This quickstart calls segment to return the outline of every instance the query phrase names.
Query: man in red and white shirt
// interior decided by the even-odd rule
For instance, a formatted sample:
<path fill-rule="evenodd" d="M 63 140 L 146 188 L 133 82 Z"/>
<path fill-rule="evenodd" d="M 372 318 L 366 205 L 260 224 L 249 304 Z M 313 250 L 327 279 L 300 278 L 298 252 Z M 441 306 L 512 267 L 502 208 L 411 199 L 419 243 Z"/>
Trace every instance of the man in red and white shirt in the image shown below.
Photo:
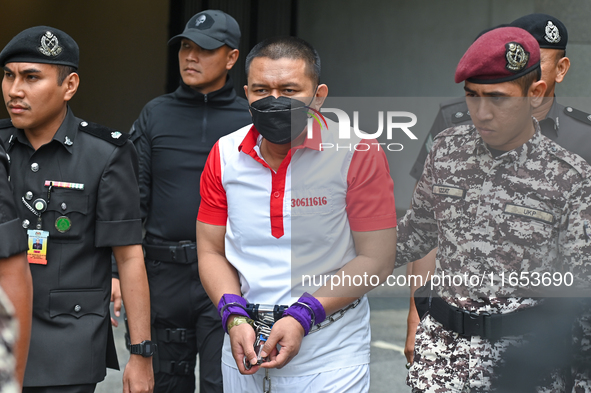
<path fill-rule="evenodd" d="M 273 386 L 294 391 L 320 391 L 329 386 L 340 391 L 368 392 L 369 387 L 369 306 L 364 294 L 385 280 L 393 268 L 396 239 L 396 218 L 392 181 L 385 155 L 375 140 L 363 139 L 356 134 L 347 140 L 339 139 L 337 123 L 329 122 L 308 129 L 307 112 L 317 112 L 329 92 L 327 86 L 319 83 L 320 60 L 314 48 L 300 38 L 286 37 L 266 40 L 255 46 L 246 59 L 247 85 L 245 89 L 254 123 L 220 139 L 211 151 L 201 179 L 201 202 L 197 225 L 197 244 L 200 276 L 205 289 L 222 314 L 224 328 L 228 331 L 222 356 L 225 391 L 256 391 L 270 378 Z M 242 308 L 246 303 L 291 305 L 274 325 L 261 355 L 270 361 L 258 365 L 253 346 L 255 334 Z M 360 298 L 357 307 L 348 308 L 340 320 L 315 332 L 313 327 L 329 315 L 347 307 Z M 243 358 L 253 366 L 247 371 L 243 364 Z"/>

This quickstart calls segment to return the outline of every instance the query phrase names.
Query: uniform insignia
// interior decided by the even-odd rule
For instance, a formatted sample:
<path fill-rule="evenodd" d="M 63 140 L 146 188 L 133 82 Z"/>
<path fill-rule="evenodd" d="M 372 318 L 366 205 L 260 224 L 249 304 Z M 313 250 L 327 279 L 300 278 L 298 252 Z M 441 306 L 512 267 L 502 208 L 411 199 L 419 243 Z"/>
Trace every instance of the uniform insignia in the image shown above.
<path fill-rule="evenodd" d="M 55 227 L 60 233 L 64 233 L 70 230 L 71 226 L 71 222 L 69 218 L 66 216 L 61 216 L 56 219 L 55 223 Z"/>
<path fill-rule="evenodd" d="M 68 146 L 72 146 L 73 144 L 73 143 L 69 138 L 67 135 L 65 138 L 64 144 Z"/>
<path fill-rule="evenodd" d="M 50 57 L 56 57 L 62 52 L 63 48 L 59 44 L 58 38 L 54 34 L 48 31 L 41 37 L 41 46 L 37 49 L 44 55 Z"/>
<path fill-rule="evenodd" d="M 438 185 L 433 185 L 432 192 L 433 190 L 433 194 L 453 197 L 456 198 L 464 198 L 466 194 L 466 190 L 461 188 L 457 187 Z"/>
<path fill-rule="evenodd" d="M 451 118 L 451 123 L 454 124 L 465 123 L 463 122 L 471 121 L 471 117 L 469 111 L 463 112 L 459 111 L 455 113 L 454 113 Z"/>
<path fill-rule="evenodd" d="M 125 134 L 113 129 L 100 125 L 96 123 L 86 122 L 81 122 L 78 129 L 83 132 L 87 133 L 111 143 L 117 146 L 122 146 L 126 143 L 129 138 L 129 134 Z"/>
<path fill-rule="evenodd" d="M 554 25 L 552 21 L 548 21 L 546 26 L 545 29 L 545 33 L 546 35 L 544 37 L 547 42 L 552 43 L 556 43 L 560 42 L 561 38 L 558 28 L 556 25 Z"/>
<path fill-rule="evenodd" d="M 544 222 L 551 224 L 555 223 L 554 222 L 554 216 L 550 213 L 546 212 L 542 210 L 525 207 L 512 204 L 507 204 L 505 207 L 504 212 L 515 215 L 525 217 Z"/>
<path fill-rule="evenodd" d="M 525 51 L 521 44 L 514 42 L 510 42 L 505 45 L 506 49 L 506 58 L 507 62 L 506 67 L 509 71 L 516 72 L 521 71 L 527 65 L 529 58 L 529 53 Z"/>

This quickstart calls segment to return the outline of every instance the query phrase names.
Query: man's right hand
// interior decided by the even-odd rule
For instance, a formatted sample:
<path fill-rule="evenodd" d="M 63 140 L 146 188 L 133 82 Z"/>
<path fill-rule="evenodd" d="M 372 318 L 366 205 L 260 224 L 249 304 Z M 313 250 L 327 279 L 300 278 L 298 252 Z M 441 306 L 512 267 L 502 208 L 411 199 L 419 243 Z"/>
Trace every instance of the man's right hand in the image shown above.
<path fill-rule="evenodd" d="M 414 352 L 416 333 L 417 328 L 420 322 L 420 319 L 414 302 L 414 298 L 411 297 L 409 312 L 407 320 L 407 332 L 404 353 L 408 363 L 412 364 L 414 360 Z"/>
<path fill-rule="evenodd" d="M 259 366 L 255 366 L 257 358 L 254 348 L 255 336 L 255 332 L 251 325 L 244 323 L 232 327 L 229 332 L 232 354 L 235 360 L 241 374 L 248 375 L 258 372 Z M 243 361 L 244 356 L 253 365 L 250 370 L 246 370 Z M 227 321 L 231 322 L 232 318 Z"/>

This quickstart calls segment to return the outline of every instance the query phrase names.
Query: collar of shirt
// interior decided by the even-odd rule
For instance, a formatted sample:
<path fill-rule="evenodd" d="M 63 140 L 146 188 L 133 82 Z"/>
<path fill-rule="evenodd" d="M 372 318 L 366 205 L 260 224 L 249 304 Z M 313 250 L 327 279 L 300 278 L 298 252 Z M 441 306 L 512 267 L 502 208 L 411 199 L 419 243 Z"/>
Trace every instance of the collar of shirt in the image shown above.
<path fill-rule="evenodd" d="M 527 142 L 522 145 L 495 158 L 497 160 L 507 159 L 515 164 L 516 167 L 524 165 L 533 151 L 537 149 L 543 137 L 541 131 L 539 122 L 535 118 L 531 117 L 535 128 L 534 135 Z M 476 154 L 487 154 L 492 156 L 485 143 L 480 136 L 477 130 L 474 128 L 473 136 L 475 144 L 473 152 Z"/>
<path fill-rule="evenodd" d="M 213 91 L 205 95 L 192 88 L 186 84 L 181 79 L 180 84 L 176 91 L 173 93 L 178 99 L 191 101 L 204 103 L 202 102 L 225 104 L 233 101 L 236 97 L 236 92 L 235 92 L 232 79 L 228 76 L 225 85 L 221 88 L 219 90 Z"/>
<path fill-rule="evenodd" d="M 78 129 L 79 121 L 73 114 L 68 105 L 67 109 L 67 113 L 62 123 L 52 138 L 52 142 L 55 141 L 59 143 L 71 154 L 72 152 Z M 22 144 L 32 147 L 25 134 L 22 129 L 17 129 L 15 136 L 15 140 Z"/>
<path fill-rule="evenodd" d="M 559 130 L 560 126 L 559 120 L 560 114 L 564 107 L 557 103 L 556 97 L 554 97 L 552 105 L 545 118 L 539 121 L 540 126 L 542 134 L 554 140 L 558 135 Z"/>

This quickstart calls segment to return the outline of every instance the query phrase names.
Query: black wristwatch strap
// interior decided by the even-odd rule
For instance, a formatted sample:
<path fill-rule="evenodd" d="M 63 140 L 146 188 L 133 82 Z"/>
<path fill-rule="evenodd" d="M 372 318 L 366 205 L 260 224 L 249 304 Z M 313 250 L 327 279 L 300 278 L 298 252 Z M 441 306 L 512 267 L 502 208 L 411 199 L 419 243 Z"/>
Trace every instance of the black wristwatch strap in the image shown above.
<path fill-rule="evenodd" d="M 144 357 L 152 357 L 156 350 L 156 344 L 148 340 L 146 340 L 142 342 L 143 343 L 130 345 L 129 349 L 131 354 L 140 355 Z"/>

